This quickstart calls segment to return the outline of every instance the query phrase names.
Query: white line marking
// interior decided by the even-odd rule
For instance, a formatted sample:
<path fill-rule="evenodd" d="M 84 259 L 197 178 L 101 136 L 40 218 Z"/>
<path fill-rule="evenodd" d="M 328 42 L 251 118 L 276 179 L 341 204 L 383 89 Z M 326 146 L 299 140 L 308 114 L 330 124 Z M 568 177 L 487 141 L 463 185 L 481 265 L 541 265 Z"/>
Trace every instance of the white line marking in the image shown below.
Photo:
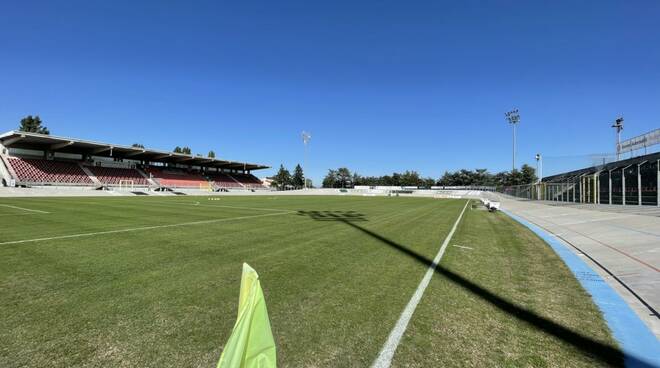
<path fill-rule="evenodd" d="M 596 222 L 605 221 L 624 219 L 629 218 L 629 216 L 616 216 L 614 217 L 600 218 L 596 219 L 579 221 L 575 222 L 559 223 L 557 223 L 557 225 L 564 226 L 570 226 Z M 543 219 L 543 217 L 540 218 Z"/>
<path fill-rule="evenodd" d="M 39 213 L 18 213 L 14 214 L 0 214 L 1 217 L 10 216 L 14 217 L 17 216 L 22 216 L 35 215 L 39 215 Z"/>
<path fill-rule="evenodd" d="M 453 245 L 451 246 L 456 247 L 464 249 L 473 250 L 473 248 L 465 246 L 457 245 Z"/>
<path fill-rule="evenodd" d="M 236 206 L 222 205 L 209 205 L 199 204 L 199 206 L 208 207 L 231 208 L 234 209 L 259 210 L 264 211 L 287 211 L 296 212 L 291 210 L 285 209 L 262 208 Z"/>
<path fill-rule="evenodd" d="M 235 206 L 225 205 L 207 205 L 196 202 L 158 202 L 152 201 L 154 202 L 148 202 L 152 204 L 157 204 L 173 206 L 196 206 L 216 208 L 225 208 L 240 209 L 251 210 L 272 211 L 276 211 L 280 212 L 284 211 L 288 211 L 295 212 L 292 210 L 285 209 L 281 209 L 250 207 Z"/>
<path fill-rule="evenodd" d="M 372 365 L 372 368 L 389 368 L 393 357 L 402 337 L 405 332 L 414 312 L 424 293 L 451 239 L 470 201 L 468 200 L 465 205 L 449 233 L 445 239 L 433 262 L 429 267 L 425 275 L 419 284 L 415 292 L 406 306 L 375 361 Z"/>
<path fill-rule="evenodd" d="M 30 209 L 21 207 L 4 204 L 0 204 L 0 206 L 16 209 L 37 213 L 48 214 L 51 212 L 49 212 L 38 210 Z"/>
<path fill-rule="evenodd" d="M 68 235 L 57 236 L 53 237 L 18 240 L 14 241 L 0 242 L 0 245 L 4 245 L 25 243 L 46 241 L 75 238 L 99 235 L 103 235 L 121 233 L 148 230 L 185 226 L 206 224 L 230 221 L 247 219 L 271 216 L 282 215 L 293 213 L 293 211 L 287 212 L 283 212 L 277 213 L 272 213 L 256 215 L 244 216 L 227 218 L 206 220 L 173 224 L 148 226 L 123 229 L 87 233 L 83 233 Z"/>

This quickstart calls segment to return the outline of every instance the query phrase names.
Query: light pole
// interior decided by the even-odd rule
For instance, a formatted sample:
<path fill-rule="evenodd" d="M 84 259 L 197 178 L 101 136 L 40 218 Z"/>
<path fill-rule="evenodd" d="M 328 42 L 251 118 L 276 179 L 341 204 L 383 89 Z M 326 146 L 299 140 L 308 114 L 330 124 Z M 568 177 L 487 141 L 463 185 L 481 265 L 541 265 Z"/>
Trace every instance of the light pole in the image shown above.
<path fill-rule="evenodd" d="M 617 161 L 621 160 L 620 159 L 621 148 L 620 143 L 620 134 L 623 129 L 624 124 L 623 126 L 624 118 L 620 117 L 616 119 L 614 123 L 611 127 L 616 129 L 616 147 Z"/>
<path fill-rule="evenodd" d="M 540 154 L 536 154 L 537 168 L 538 178 L 538 182 L 541 183 L 542 181 L 543 176 L 542 171 L 542 155 Z"/>
<path fill-rule="evenodd" d="M 520 121 L 520 117 L 518 109 L 514 109 L 504 114 L 507 120 L 513 127 L 513 144 L 512 148 L 513 153 L 512 158 L 512 172 L 516 168 L 515 164 L 516 148 L 516 126 Z"/>
<path fill-rule="evenodd" d="M 541 154 L 537 153 L 535 157 L 537 162 L 537 171 L 538 175 L 537 190 L 537 199 L 541 201 L 542 185 L 542 180 L 543 176 L 542 171 L 542 158 Z"/>
<path fill-rule="evenodd" d="M 304 131 L 301 134 L 304 145 L 304 156 L 303 163 L 304 167 L 303 170 L 303 174 L 304 188 L 307 189 L 307 180 L 306 176 L 307 166 L 307 147 L 311 139 L 311 134 Z"/>

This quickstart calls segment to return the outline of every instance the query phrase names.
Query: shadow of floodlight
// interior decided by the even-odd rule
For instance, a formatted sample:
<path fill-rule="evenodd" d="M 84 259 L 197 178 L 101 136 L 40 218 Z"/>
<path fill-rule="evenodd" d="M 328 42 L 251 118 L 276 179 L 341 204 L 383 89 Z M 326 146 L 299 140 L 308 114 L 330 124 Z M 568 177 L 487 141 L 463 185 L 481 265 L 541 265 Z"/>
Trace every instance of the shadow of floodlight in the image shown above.
<path fill-rule="evenodd" d="M 327 221 L 350 222 L 361 222 L 368 221 L 364 214 L 352 210 L 350 211 L 341 211 L 337 210 L 333 211 L 304 211 L 300 210 L 297 215 L 303 216 L 307 216 L 314 220 L 321 221 Z"/>
<path fill-rule="evenodd" d="M 610 366 L 624 366 L 624 354 L 618 349 L 572 330 L 560 324 L 503 298 L 458 274 L 437 264 L 435 273 L 484 300 L 505 313 L 565 342 L 586 354 Z M 433 264 L 432 260 L 404 246 L 363 227 L 355 223 L 355 219 L 363 218 L 357 221 L 366 221 L 363 216 L 341 216 L 335 213 L 336 216 L 329 216 L 327 212 L 342 212 L 340 211 L 299 211 L 299 215 L 306 215 L 315 220 L 343 222 L 352 227 L 374 238 L 396 250 L 412 258 L 427 267 Z M 633 356 L 625 355 L 626 367 L 653 368 L 654 366 Z"/>

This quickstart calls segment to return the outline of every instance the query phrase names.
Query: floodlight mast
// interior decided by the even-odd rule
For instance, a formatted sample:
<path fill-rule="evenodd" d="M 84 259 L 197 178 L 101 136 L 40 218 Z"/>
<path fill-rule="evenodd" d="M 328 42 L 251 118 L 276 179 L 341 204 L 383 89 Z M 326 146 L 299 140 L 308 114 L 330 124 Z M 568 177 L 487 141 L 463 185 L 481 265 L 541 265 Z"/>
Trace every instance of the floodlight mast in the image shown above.
<path fill-rule="evenodd" d="M 512 163 L 512 172 L 516 168 L 515 164 L 516 148 L 516 126 L 520 121 L 519 110 L 516 108 L 504 114 L 508 122 L 513 126 L 513 130 Z"/>
<path fill-rule="evenodd" d="M 539 152 L 539 154 L 536 154 L 537 167 L 538 179 L 538 183 L 541 183 L 543 178 L 542 167 L 542 156 Z"/>
<path fill-rule="evenodd" d="M 615 121 L 613 125 L 611 127 L 616 129 L 616 149 L 617 161 L 621 160 L 620 159 L 621 150 L 620 141 L 620 136 L 622 129 L 623 131 L 624 123 L 623 125 L 624 120 L 622 117 L 618 117 Z"/>
<path fill-rule="evenodd" d="M 307 132 L 303 131 L 301 134 L 304 146 L 304 155 L 303 164 L 304 166 L 303 171 L 303 175 L 304 189 L 307 189 L 307 179 L 306 175 L 307 167 L 307 148 L 309 143 L 311 139 L 311 134 Z"/>

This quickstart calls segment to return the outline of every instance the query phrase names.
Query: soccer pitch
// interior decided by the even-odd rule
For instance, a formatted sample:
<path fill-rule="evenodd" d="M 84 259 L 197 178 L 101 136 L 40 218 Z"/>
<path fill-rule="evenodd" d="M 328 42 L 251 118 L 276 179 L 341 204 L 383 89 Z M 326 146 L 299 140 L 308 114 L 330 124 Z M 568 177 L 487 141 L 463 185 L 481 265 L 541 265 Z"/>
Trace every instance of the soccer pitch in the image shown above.
<path fill-rule="evenodd" d="M 247 262 L 259 272 L 277 346 L 278 364 L 283 367 L 367 367 L 373 363 L 467 201 L 392 197 L 294 196 L 199 197 L 164 197 L 10 198 L 0 200 L 0 367 L 35 366 L 214 367 L 235 322 L 242 262 Z M 620 366 L 624 362 L 599 311 L 562 262 L 544 242 L 502 213 L 489 213 L 469 204 L 396 350 L 391 366 Z"/>

